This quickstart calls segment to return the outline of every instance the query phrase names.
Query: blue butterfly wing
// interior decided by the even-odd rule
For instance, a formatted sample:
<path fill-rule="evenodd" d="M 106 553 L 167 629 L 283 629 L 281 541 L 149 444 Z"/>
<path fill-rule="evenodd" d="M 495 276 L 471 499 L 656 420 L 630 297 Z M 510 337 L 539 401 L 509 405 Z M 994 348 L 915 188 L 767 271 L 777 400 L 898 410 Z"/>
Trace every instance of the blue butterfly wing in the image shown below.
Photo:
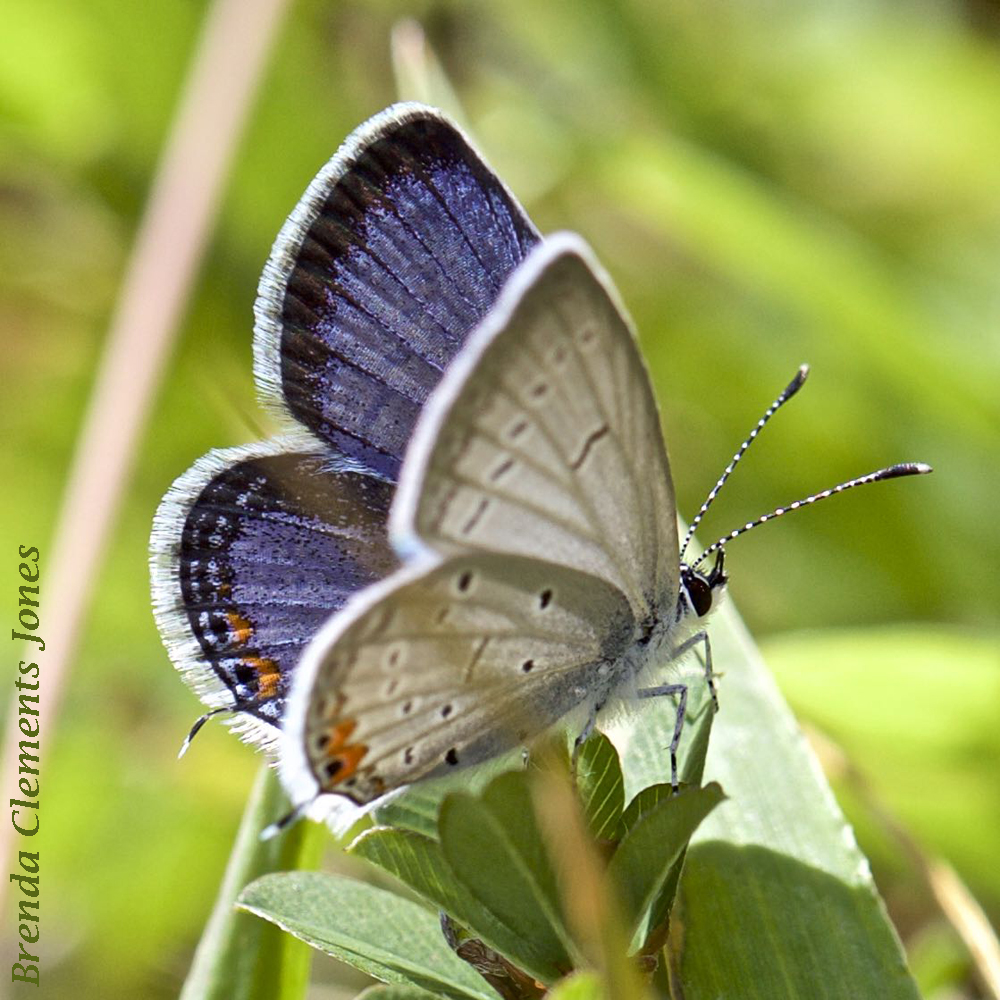
<path fill-rule="evenodd" d="M 398 105 L 363 125 L 318 175 L 279 236 L 263 276 L 257 307 L 255 369 L 262 398 L 342 453 L 395 480 L 419 410 L 472 329 L 488 311 L 508 276 L 540 237 L 517 202 L 455 126 L 433 110 L 417 105 Z"/>

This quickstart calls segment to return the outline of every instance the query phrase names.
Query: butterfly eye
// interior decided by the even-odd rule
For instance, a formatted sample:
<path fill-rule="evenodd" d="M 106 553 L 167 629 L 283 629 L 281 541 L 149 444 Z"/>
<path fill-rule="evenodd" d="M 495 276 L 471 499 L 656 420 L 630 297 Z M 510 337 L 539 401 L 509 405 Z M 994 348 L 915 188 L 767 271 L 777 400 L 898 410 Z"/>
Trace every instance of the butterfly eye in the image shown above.
<path fill-rule="evenodd" d="M 692 575 L 686 582 L 686 588 L 693 607 L 699 617 L 704 617 L 712 608 L 712 592 L 710 584 L 699 576 Z"/>

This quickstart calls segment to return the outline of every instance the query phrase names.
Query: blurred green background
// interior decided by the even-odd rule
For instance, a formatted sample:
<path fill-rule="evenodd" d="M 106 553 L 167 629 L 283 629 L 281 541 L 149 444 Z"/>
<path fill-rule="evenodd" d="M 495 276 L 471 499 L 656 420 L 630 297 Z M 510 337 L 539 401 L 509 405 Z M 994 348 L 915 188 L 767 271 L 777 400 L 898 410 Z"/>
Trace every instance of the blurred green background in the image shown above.
<path fill-rule="evenodd" d="M 146 551 L 151 516 L 167 485 L 206 449 L 252 440 L 268 431 L 253 399 L 250 350 L 255 286 L 274 235 L 312 176 L 354 126 L 400 96 L 390 55 L 391 28 L 404 16 L 421 22 L 481 146 L 543 230 L 581 231 L 616 280 L 641 332 L 663 412 L 681 512 L 690 517 L 744 435 L 803 360 L 814 366 L 809 384 L 744 462 L 701 532 L 705 542 L 777 504 L 896 460 L 930 461 L 935 476 L 856 492 L 730 547 L 731 592 L 800 717 L 827 734 L 857 770 L 836 780 L 928 998 L 979 997 L 966 955 L 887 815 L 924 851 L 950 859 L 995 923 L 1000 916 L 1000 572 L 1000 528 L 996 514 L 1000 391 L 1000 6 L 990 0 L 769 0 L 504 0 L 500 3 L 297 0 L 282 27 L 226 189 L 222 211 L 146 434 L 90 613 L 44 770 L 44 996 L 175 997 L 215 892 L 257 761 L 220 726 L 209 726 L 181 764 L 175 751 L 200 708 L 167 662 L 149 614 Z M 6 621 L 16 617 L 15 544 L 46 546 L 133 235 L 208 5 L 200 0 L 88 0 L 0 1 L 0 410 L 3 432 L 2 551 L 7 554 Z M 339 973 L 323 962 L 316 976 L 333 984 Z M 2 939 L 17 941 L 8 913 Z"/>

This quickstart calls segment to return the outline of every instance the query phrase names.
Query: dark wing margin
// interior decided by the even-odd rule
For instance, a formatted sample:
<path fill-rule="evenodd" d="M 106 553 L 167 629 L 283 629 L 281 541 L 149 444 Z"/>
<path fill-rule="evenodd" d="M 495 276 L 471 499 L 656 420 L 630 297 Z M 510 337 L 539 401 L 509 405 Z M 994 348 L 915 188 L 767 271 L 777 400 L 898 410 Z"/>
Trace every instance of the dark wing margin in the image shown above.
<path fill-rule="evenodd" d="M 234 709 L 233 728 L 255 745 L 273 749 L 294 670 L 303 649 L 329 616 L 343 605 L 351 593 L 388 574 L 396 564 L 386 538 L 386 519 L 394 485 L 331 453 L 305 434 L 212 452 L 199 459 L 167 492 L 154 519 L 150 557 L 154 613 L 160 634 L 175 666 L 207 707 Z"/>
<path fill-rule="evenodd" d="M 540 237 L 521 207 L 460 130 L 438 111 L 418 104 L 398 104 L 376 116 L 357 129 L 318 174 L 280 232 L 264 270 L 256 303 L 255 374 L 263 405 L 309 429 L 336 450 L 395 480 L 419 409 L 470 332 L 490 308 L 507 277 Z"/>

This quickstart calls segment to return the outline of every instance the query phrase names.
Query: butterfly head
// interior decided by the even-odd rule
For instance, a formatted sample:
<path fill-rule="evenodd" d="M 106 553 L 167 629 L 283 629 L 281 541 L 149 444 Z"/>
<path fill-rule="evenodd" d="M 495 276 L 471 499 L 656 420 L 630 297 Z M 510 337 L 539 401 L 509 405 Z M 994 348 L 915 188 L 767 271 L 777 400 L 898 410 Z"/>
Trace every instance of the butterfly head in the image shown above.
<path fill-rule="evenodd" d="M 725 551 L 721 548 L 717 550 L 715 563 L 710 571 L 706 573 L 684 562 L 680 565 L 680 584 L 677 613 L 678 621 L 692 612 L 699 618 L 704 618 L 712 609 L 716 600 L 716 596 L 728 582 L 728 577 L 724 571 Z"/>

